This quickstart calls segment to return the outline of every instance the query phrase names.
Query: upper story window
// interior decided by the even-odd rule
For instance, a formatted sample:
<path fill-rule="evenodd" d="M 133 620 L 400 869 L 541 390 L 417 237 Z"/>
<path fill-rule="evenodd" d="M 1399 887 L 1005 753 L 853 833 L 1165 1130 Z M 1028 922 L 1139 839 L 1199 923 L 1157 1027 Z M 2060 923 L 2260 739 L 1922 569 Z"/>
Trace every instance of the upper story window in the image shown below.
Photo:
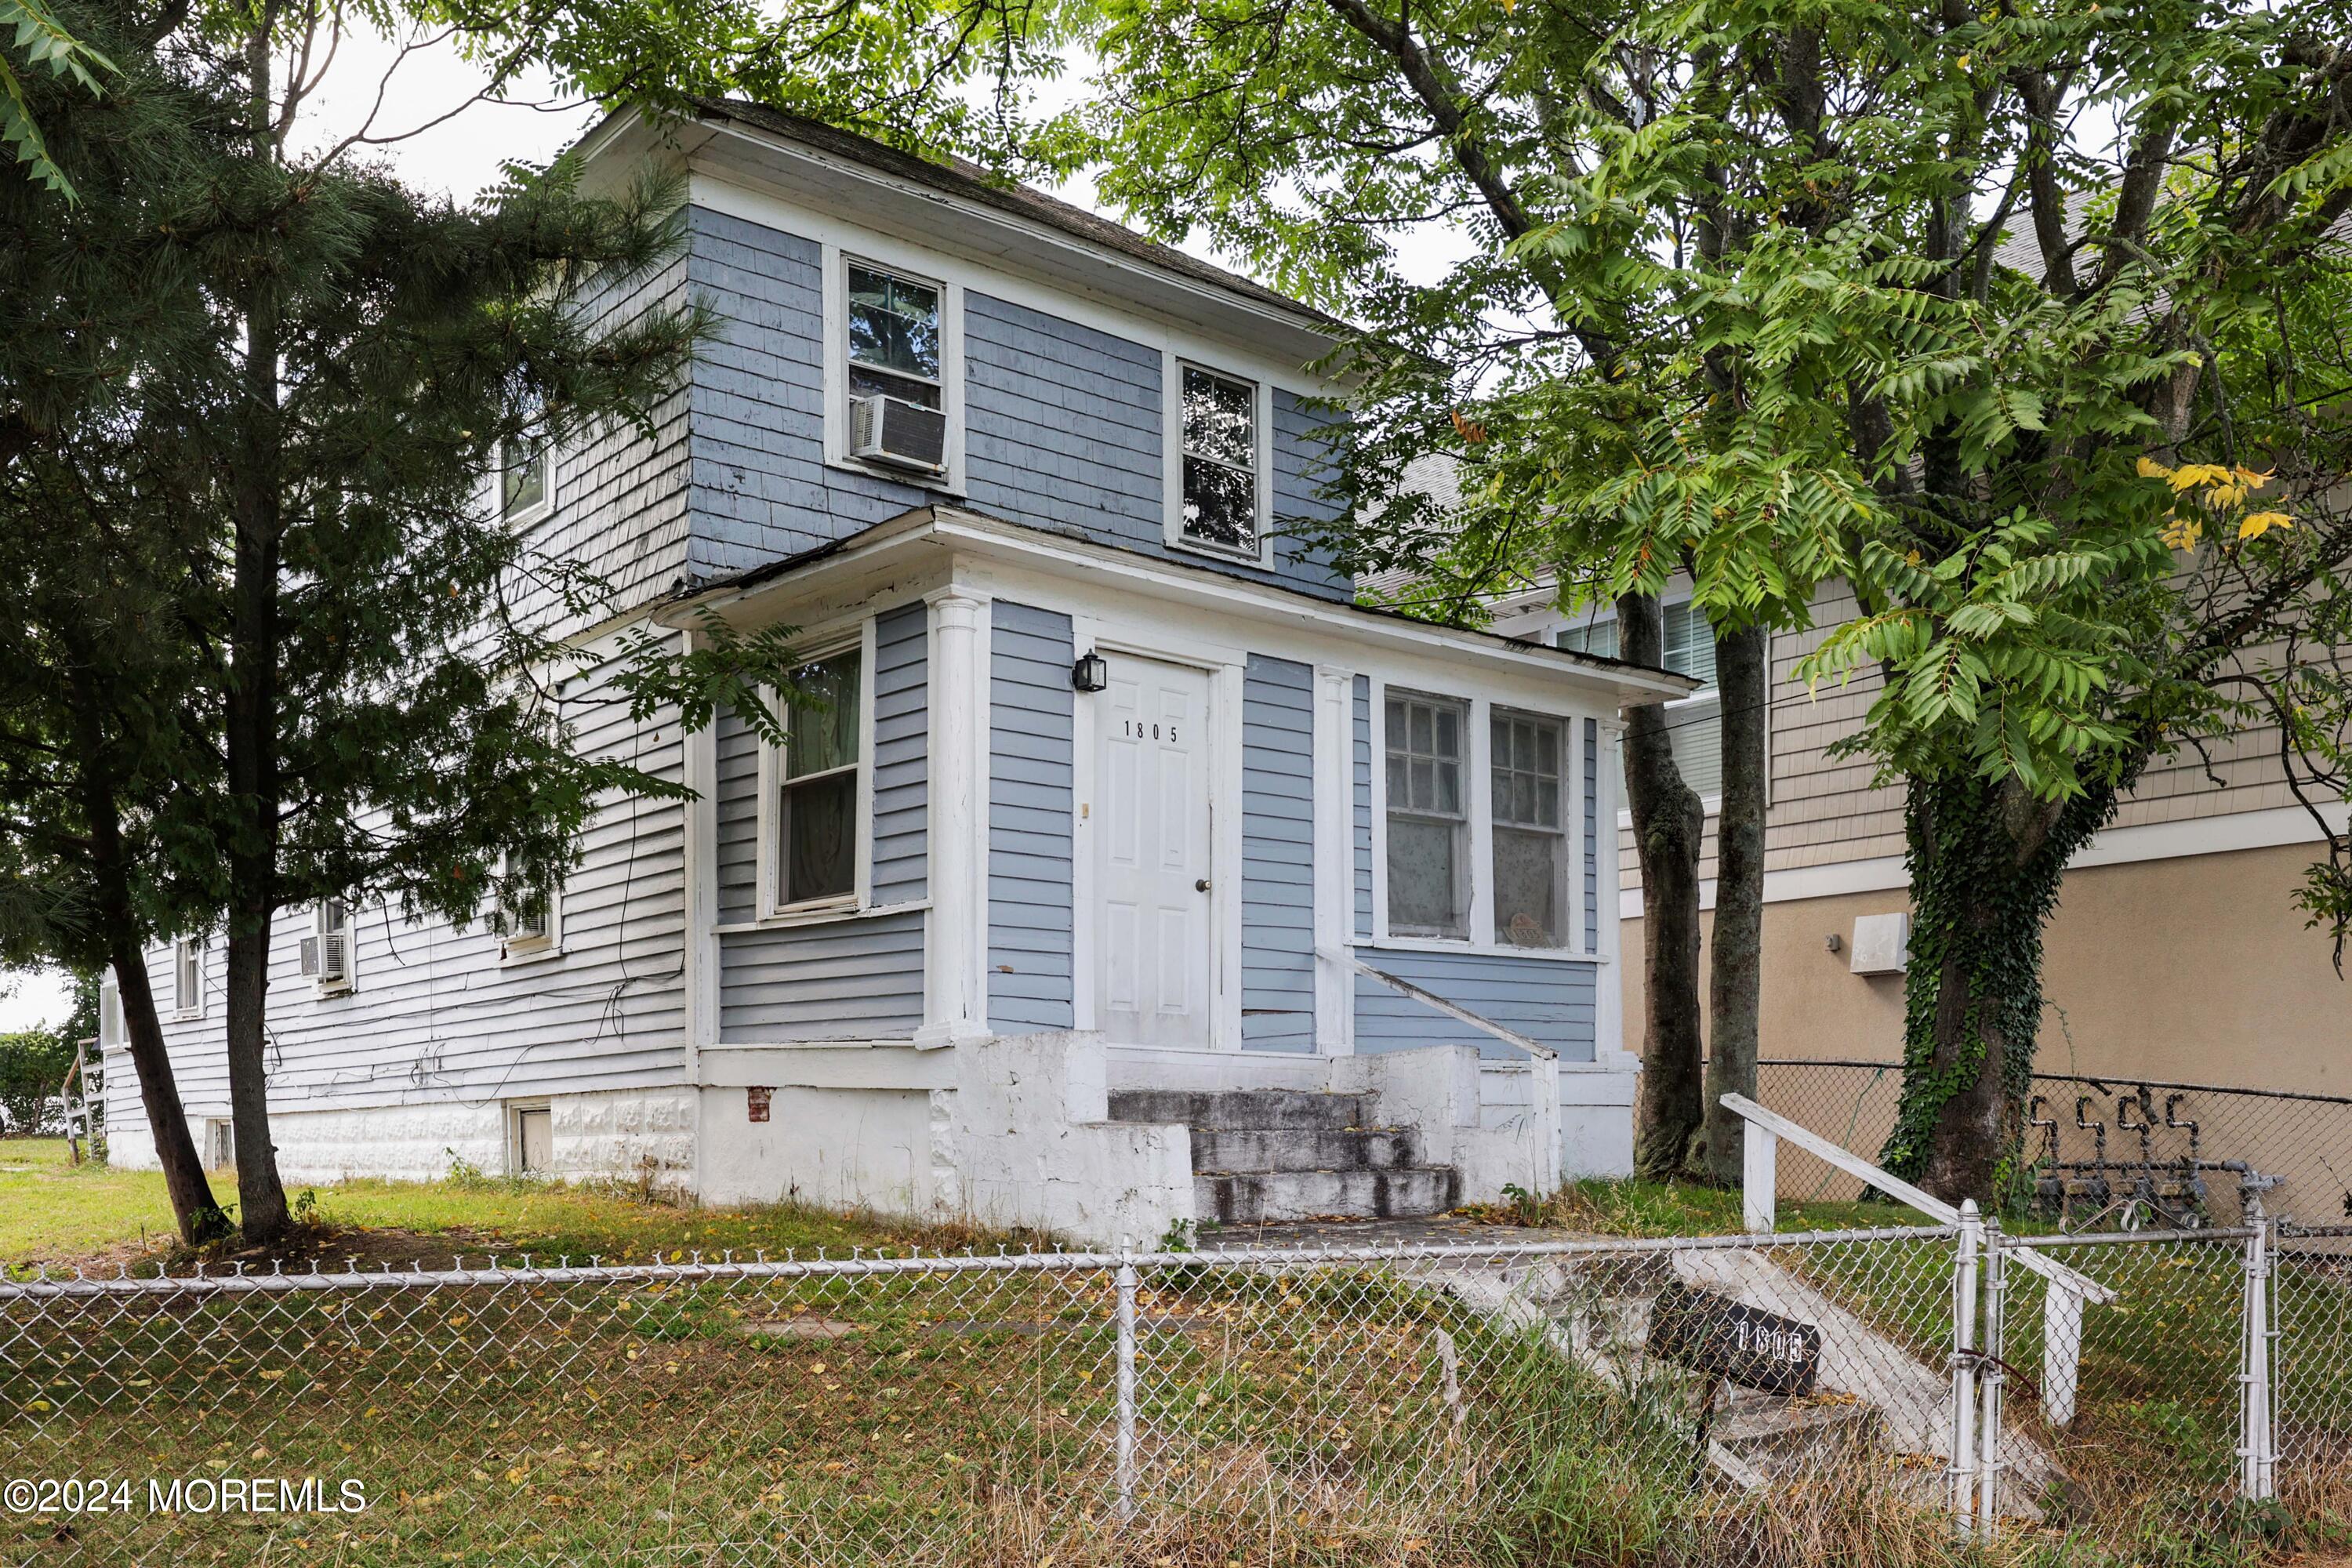
<path fill-rule="evenodd" d="M 1569 750 L 1562 721 L 1497 710 L 1489 717 L 1495 939 L 1505 945 L 1557 949 L 1567 943 L 1568 841 L 1564 767 Z"/>
<path fill-rule="evenodd" d="M 852 399 L 885 395 L 936 411 L 943 408 L 941 364 L 941 294 L 938 288 L 855 260 L 847 262 L 847 381 Z"/>
<path fill-rule="evenodd" d="M 1468 814 L 1464 784 L 1466 707 L 1456 700 L 1396 692 L 1385 701 L 1387 891 L 1389 930 L 1393 935 L 1460 938 L 1468 935 Z"/>
<path fill-rule="evenodd" d="M 500 959 L 516 960 L 559 952 L 562 885 L 560 879 L 552 879 L 521 889 L 510 900 L 502 898 L 495 913 L 495 926 L 500 940 Z"/>
<path fill-rule="evenodd" d="M 199 939 L 183 938 L 174 942 L 173 949 L 172 1005 L 174 1016 L 183 1018 L 199 1016 L 202 1012 L 202 960 L 205 946 Z"/>
<path fill-rule="evenodd" d="M 1258 416 L 1258 388 L 1255 384 L 1187 364 L 1181 366 L 1180 537 L 1186 542 L 1255 557 L 1260 553 L 1259 476 L 1262 436 Z"/>
<path fill-rule="evenodd" d="M 1663 605 L 1664 668 L 1702 681 L 1701 689 L 1669 704 L 1668 732 L 1674 757 L 1685 783 L 1702 797 L 1720 795 L 1722 775 L 1719 695 L 1716 687 L 1716 640 L 1706 614 L 1686 599 Z M 1554 637 L 1560 648 L 1617 658 L 1620 628 L 1613 614 L 1568 626 Z"/>
<path fill-rule="evenodd" d="M 780 757 L 777 810 L 775 905 L 787 909 L 856 896 L 860 775 L 863 764 L 862 652 L 855 648 L 806 665 L 794 681 L 800 698 L 785 711 L 786 742 Z"/>
<path fill-rule="evenodd" d="M 520 436 L 503 437 L 499 447 L 500 516 L 510 521 L 529 521 L 547 510 L 553 500 L 552 443 L 535 421 Z M 536 405 L 530 410 L 536 418 Z"/>
<path fill-rule="evenodd" d="M 944 477 L 951 468 L 945 296 L 941 286 L 853 258 L 844 260 L 845 320 L 841 335 L 841 383 L 845 399 L 846 441 L 845 457 L 911 476 Z"/>

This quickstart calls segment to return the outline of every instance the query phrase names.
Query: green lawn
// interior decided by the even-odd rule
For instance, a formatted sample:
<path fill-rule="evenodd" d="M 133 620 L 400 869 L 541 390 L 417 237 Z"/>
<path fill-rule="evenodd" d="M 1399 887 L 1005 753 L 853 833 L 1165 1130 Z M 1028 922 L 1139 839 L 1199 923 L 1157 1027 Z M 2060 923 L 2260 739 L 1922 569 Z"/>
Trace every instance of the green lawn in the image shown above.
<path fill-rule="evenodd" d="M 1629 1179 L 1590 1178 L 1572 1183 L 1543 1200 L 1482 1206 L 1479 1215 L 1500 1223 L 1557 1228 L 1588 1235 L 1653 1237 L 1734 1234 L 1744 1230 L 1741 1193 L 1737 1189 Z M 1893 1203 L 1818 1202 L 1780 1204 L 1776 1210 L 1776 1229 L 1781 1233 L 1924 1225 L 1934 1223 L 1908 1208 Z"/>
<path fill-rule="evenodd" d="M 359 1254 L 372 1262 L 447 1261 L 452 1253 L 589 1257 L 615 1261 L 761 1249 L 907 1246 L 958 1247 L 1001 1239 L 966 1227 L 929 1227 L 875 1216 L 794 1206 L 694 1207 L 646 1200 L 624 1189 L 477 1178 L 431 1183 L 359 1181 L 293 1190 L 307 1224 L 289 1256 Z M 151 1268 L 176 1252 L 176 1233 L 160 1173 L 69 1165 L 63 1140 L 0 1140 L 0 1265 L 17 1271 L 37 1265 L 117 1264 Z M 225 1203 L 234 1199 L 234 1174 L 216 1173 L 215 1192 Z"/>

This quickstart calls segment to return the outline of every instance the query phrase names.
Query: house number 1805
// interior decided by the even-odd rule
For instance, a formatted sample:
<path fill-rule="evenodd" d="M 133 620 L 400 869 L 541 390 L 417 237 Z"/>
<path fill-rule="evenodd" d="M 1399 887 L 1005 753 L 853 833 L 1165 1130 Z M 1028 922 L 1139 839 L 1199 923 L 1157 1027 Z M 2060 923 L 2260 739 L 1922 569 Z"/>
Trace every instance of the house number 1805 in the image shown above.
<path fill-rule="evenodd" d="M 1164 739 L 1171 742 L 1177 740 L 1177 727 L 1171 723 L 1167 725 L 1129 720 L 1122 721 L 1122 734 L 1130 738 L 1160 740 Z"/>

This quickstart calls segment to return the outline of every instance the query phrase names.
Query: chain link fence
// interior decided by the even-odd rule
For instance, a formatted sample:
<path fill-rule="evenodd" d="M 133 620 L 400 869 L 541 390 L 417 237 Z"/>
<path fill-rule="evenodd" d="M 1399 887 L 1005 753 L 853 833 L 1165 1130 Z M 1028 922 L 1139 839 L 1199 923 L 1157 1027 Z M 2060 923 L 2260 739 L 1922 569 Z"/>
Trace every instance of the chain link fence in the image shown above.
<path fill-rule="evenodd" d="M 2012 1239 L 1968 1219 L 1962 1226 L 1773 1236 L 1379 1248 L 700 1261 L 684 1266 L 510 1268 L 0 1283 L 1 1537 L 10 1563 L 1949 1563 L 2145 1532 L 2222 1531 L 2245 1495 L 2247 1322 L 2274 1354 L 2276 1487 L 2290 1507 L 2345 1525 L 2352 1410 L 2352 1231 L 2282 1234 L 2273 1293 L 2249 1305 L 2258 1228 Z"/>
<path fill-rule="evenodd" d="M 2275 1180 L 2280 1189 L 2270 1206 L 2315 1225 L 2352 1220 L 2352 1098 L 2158 1080 L 2036 1073 L 2025 1134 L 2031 1201 L 2037 1217 L 2072 1230 L 2184 1228 L 2242 1223 L 2240 1176 L 2250 1171 Z M 1900 1061 L 1770 1058 L 1759 1062 L 1759 1102 L 1849 1150 L 1877 1151 L 1893 1130 L 1903 1077 Z M 1779 1195 L 1784 1202 L 1847 1201 L 1862 1196 L 1863 1183 L 1801 1151 L 1790 1150 L 1779 1170 Z"/>

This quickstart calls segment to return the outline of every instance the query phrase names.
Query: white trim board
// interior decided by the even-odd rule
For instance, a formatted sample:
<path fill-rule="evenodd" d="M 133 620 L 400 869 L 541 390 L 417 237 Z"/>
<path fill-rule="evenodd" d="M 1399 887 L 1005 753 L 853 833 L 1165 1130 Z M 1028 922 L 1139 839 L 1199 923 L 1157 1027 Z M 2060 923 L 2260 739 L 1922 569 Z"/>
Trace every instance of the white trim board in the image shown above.
<path fill-rule="evenodd" d="M 2070 863 L 2070 870 L 2319 842 L 2322 835 L 2308 813 L 2297 805 L 2113 828 L 2098 835 Z M 1903 858 L 1892 855 L 1766 873 L 1764 900 L 1768 904 L 1862 893 L 1907 889 L 1908 879 Z M 1619 899 L 1621 920 L 1640 919 L 1643 910 L 1640 888 L 1622 889 Z M 2336 831 L 2345 831 L 2352 807 L 2341 803 L 2321 807 Z M 1701 883 L 1700 909 L 1710 910 L 1715 906 L 1716 881 L 1709 878 Z"/>

